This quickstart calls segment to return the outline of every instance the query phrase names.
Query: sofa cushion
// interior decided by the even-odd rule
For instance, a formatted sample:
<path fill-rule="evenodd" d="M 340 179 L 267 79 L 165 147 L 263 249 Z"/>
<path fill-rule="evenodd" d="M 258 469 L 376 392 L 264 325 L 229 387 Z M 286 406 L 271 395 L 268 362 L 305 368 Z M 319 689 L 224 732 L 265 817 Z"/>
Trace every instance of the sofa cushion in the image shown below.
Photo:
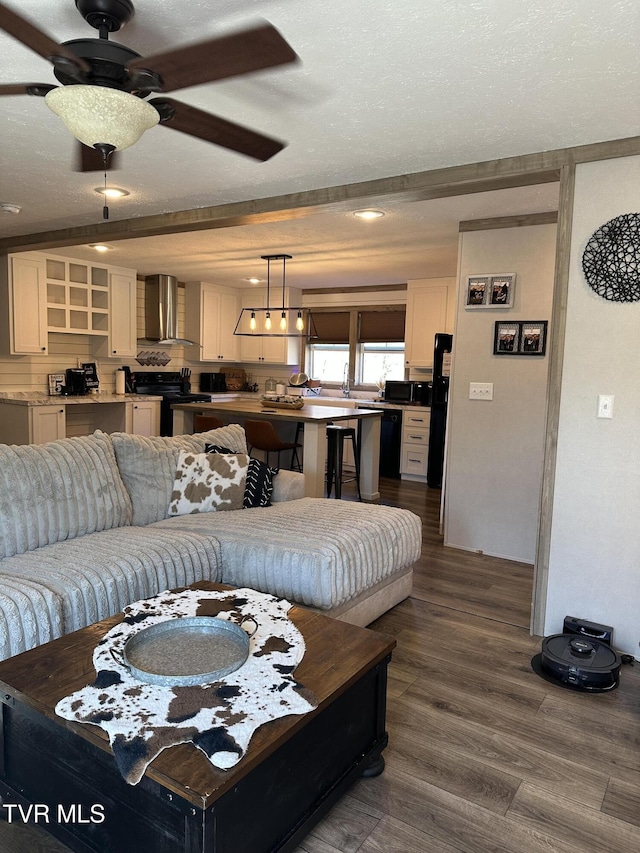
<path fill-rule="evenodd" d="M 187 451 L 180 451 L 168 515 L 181 515 L 189 513 L 242 509 L 249 458 L 246 454 L 194 453 Z"/>
<path fill-rule="evenodd" d="M 220 581 L 220 549 L 215 537 L 199 531 L 181 531 L 179 537 L 172 531 L 129 526 L 97 533 L 11 557 L 0 562 L 0 660 L 117 613 L 133 601 L 152 596 L 165 590 L 186 586 L 200 580 Z"/>
<path fill-rule="evenodd" d="M 240 453 L 247 453 L 246 441 L 243 428 L 235 423 L 218 429 L 196 434 L 170 437 L 148 437 L 115 432 L 111 435 L 120 472 L 131 499 L 133 525 L 142 526 L 167 518 L 180 450 L 196 453 L 204 452 L 206 443 L 222 445 Z"/>
<path fill-rule="evenodd" d="M 131 502 L 120 475 L 110 436 L 99 430 L 90 436 L 63 439 L 42 445 L 0 446 L 0 558 L 27 552 L 58 541 L 74 538 L 85 534 L 130 524 L 132 513 Z"/>
<path fill-rule="evenodd" d="M 421 556 L 422 526 L 420 518 L 407 510 L 371 504 L 315 498 L 304 498 L 252 510 L 247 521 L 247 513 L 213 513 L 183 516 L 159 522 L 151 529 L 206 531 L 217 538 L 221 547 L 222 582 L 235 586 L 249 587 L 321 609 L 331 609 L 357 596 L 386 578 L 414 563 Z"/>

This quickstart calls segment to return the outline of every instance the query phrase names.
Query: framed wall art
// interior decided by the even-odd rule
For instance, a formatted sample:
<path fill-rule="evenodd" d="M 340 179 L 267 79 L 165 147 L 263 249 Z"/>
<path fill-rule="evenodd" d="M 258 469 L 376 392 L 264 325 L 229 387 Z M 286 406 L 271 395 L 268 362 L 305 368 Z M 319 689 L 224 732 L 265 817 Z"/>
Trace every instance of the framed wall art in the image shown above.
<path fill-rule="evenodd" d="M 466 307 L 478 307 L 485 306 L 489 289 L 490 280 L 490 276 L 467 276 Z"/>
<path fill-rule="evenodd" d="M 495 322 L 493 355 L 544 356 L 546 352 L 546 347 L 548 320 L 538 321 Z"/>
<path fill-rule="evenodd" d="M 516 273 L 511 273 L 499 274 L 475 275 L 467 277 L 466 308 L 501 309 L 507 309 L 513 306 Z"/>

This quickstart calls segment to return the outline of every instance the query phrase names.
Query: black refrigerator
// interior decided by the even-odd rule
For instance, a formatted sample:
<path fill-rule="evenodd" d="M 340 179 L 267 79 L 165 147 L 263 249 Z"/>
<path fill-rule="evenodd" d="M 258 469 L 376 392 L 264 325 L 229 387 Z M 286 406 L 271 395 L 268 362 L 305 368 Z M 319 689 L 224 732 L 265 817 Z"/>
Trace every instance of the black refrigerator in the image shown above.
<path fill-rule="evenodd" d="M 429 487 L 438 488 L 442 486 L 444 459 L 445 436 L 449 390 L 450 371 L 453 336 L 445 333 L 439 333 L 435 335 L 429 442 L 427 476 L 427 483 Z"/>

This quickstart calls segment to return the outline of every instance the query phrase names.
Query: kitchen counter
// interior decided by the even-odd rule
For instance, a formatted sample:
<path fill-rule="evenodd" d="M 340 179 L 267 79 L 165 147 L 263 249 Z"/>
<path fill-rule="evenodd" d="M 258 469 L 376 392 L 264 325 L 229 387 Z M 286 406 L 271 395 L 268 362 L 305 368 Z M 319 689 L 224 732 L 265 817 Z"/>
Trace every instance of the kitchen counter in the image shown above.
<path fill-rule="evenodd" d="M 46 392 L 33 391 L 0 392 L 0 404 L 6 404 L 31 407 L 42 406 L 52 406 L 84 404 L 125 403 L 135 401 L 139 402 L 143 399 L 150 402 L 163 400 L 161 396 L 147 395 L 143 397 L 135 394 L 127 394 L 121 395 L 108 392 L 76 396 L 50 395 Z"/>

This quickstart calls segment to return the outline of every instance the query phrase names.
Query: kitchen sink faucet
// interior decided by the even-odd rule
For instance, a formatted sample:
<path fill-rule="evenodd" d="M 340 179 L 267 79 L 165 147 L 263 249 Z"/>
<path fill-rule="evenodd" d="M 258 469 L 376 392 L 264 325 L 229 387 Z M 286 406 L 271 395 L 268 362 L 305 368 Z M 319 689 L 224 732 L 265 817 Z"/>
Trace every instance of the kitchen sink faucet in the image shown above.
<path fill-rule="evenodd" d="M 348 363 L 345 363 L 344 370 L 344 375 L 343 382 L 341 387 L 342 391 L 344 397 L 348 398 L 350 395 L 350 387 L 348 371 L 349 369 Z"/>

